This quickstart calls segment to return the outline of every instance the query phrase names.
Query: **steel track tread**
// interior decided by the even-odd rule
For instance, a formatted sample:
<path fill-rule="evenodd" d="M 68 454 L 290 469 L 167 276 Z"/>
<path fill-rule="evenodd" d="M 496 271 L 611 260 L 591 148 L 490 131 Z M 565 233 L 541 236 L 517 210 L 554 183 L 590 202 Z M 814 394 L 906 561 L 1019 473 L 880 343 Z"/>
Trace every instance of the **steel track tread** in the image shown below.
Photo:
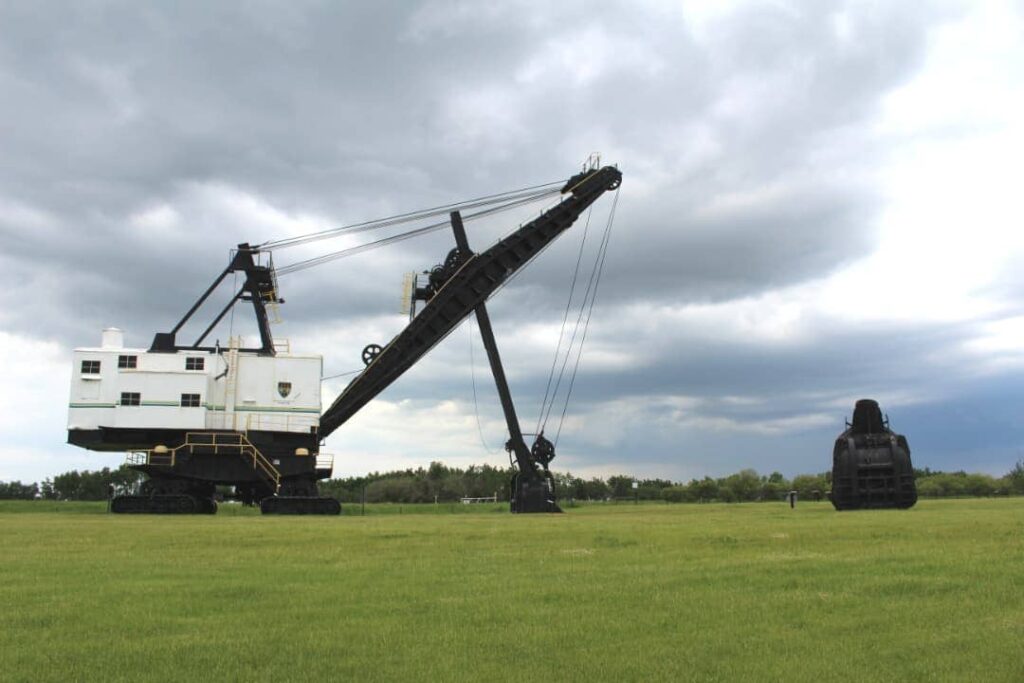
<path fill-rule="evenodd" d="M 172 494 L 170 495 L 138 496 L 118 496 L 112 499 L 110 507 L 111 512 L 117 514 L 215 514 L 218 506 L 214 500 L 206 498 L 198 498 L 184 494 Z"/>
<path fill-rule="evenodd" d="M 260 506 L 261 513 L 267 515 L 341 515 L 341 505 L 339 501 L 330 497 L 275 496 L 262 499 Z"/>

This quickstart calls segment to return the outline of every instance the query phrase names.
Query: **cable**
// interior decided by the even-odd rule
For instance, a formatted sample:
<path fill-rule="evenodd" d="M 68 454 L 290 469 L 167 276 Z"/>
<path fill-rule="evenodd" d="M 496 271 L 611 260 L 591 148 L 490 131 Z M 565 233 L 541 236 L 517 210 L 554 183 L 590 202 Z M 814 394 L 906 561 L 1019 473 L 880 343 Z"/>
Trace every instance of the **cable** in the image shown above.
<path fill-rule="evenodd" d="M 233 303 L 230 310 L 229 325 L 229 347 L 230 345 L 230 340 L 233 334 L 233 324 L 235 307 Z M 233 274 L 232 291 L 237 291 L 237 283 L 238 273 L 236 270 Z"/>
<path fill-rule="evenodd" d="M 592 290 L 599 262 L 607 233 L 607 225 L 606 232 L 602 238 L 595 256 L 595 260 L 588 281 L 587 287 L 580 305 L 580 309 L 565 356 L 562 360 L 554 390 L 551 399 L 542 417 L 541 430 L 545 429 L 552 410 L 569 362 L 576 339 L 579 334 L 581 324 Z"/>
<path fill-rule="evenodd" d="M 360 369 L 349 371 L 327 376 L 321 378 L 321 382 L 341 377 L 348 376 L 361 373 L 366 369 L 364 368 Z"/>
<path fill-rule="evenodd" d="M 540 251 L 533 255 L 514 272 L 512 274 L 508 280 L 503 280 L 501 285 L 495 288 L 495 290 L 486 298 L 491 299 L 495 297 L 504 289 L 509 285 L 533 262 L 542 254 L 556 242 L 553 240 L 542 247 Z"/>
<path fill-rule="evenodd" d="M 277 276 L 285 275 L 335 260 L 434 232 L 450 226 L 449 221 L 442 221 L 360 245 L 315 257 L 287 265 L 277 270 Z M 512 200 L 505 204 L 463 216 L 463 220 L 467 222 L 539 201 L 559 193 L 558 189 L 536 193 Z"/>
<path fill-rule="evenodd" d="M 547 404 L 549 394 L 563 339 L 580 267 L 584 251 L 593 209 L 592 204 L 588 210 L 587 217 L 571 283 L 558 341 L 550 370 L 545 392 L 537 422 L 536 433 L 541 434 L 541 424 Z"/>
<path fill-rule="evenodd" d="M 476 386 L 475 379 L 475 367 L 474 348 L 473 341 L 474 337 L 472 323 L 467 328 L 469 331 L 469 345 L 470 351 L 472 390 L 477 428 L 481 443 L 485 451 L 490 454 L 494 455 L 500 452 L 489 447 L 484 437 L 482 426 L 480 419 Z"/>
<path fill-rule="evenodd" d="M 560 435 L 569 404 L 582 355 L 583 347 L 587 334 L 591 317 L 593 310 L 607 254 L 607 247 L 609 243 L 619 196 L 617 191 L 610 210 L 609 217 L 601 250 L 600 264 L 597 271 L 597 276 L 587 315 L 575 365 L 570 380 L 565 402 L 553 442 L 556 446 Z"/>
<path fill-rule="evenodd" d="M 387 227 L 430 217 L 455 210 L 479 207 L 538 192 L 547 192 L 556 185 L 561 185 L 562 181 L 537 185 L 492 195 L 488 195 L 460 202 L 447 204 L 427 209 L 404 213 L 383 218 L 319 231 L 292 237 L 266 241 L 256 246 L 257 249 L 267 250 L 282 249 L 324 239 L 328 239 L 343 234 L 348 234 Z"/>

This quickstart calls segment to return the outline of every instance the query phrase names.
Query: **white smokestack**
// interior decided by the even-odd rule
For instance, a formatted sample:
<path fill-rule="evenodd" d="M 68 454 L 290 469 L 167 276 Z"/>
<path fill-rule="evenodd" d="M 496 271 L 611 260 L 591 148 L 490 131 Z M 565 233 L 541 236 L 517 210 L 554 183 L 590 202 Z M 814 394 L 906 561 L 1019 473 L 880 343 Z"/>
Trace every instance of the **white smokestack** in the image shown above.
<path fill-rule="evenodd" d="M 114 327 L 106 328 L 102 331 L 102 340 L 101 347 L 105 349 L 118 349 L 123 348 L 123 341 L 124 335 L 121 329 Z"/>

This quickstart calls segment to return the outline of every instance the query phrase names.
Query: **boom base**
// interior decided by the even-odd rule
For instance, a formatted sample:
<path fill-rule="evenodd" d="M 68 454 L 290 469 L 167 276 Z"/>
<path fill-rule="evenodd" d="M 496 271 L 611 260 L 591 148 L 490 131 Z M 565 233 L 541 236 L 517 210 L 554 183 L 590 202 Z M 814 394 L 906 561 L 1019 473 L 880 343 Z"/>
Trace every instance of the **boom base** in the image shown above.
<path fill-rule="evenodd" d="M 550 479 L 541 479 L 527 476 L 520 472 L 513 475 L 511 483 L 511 493 L 510 510 L 514 513 L 558 513 L 562 512 L 555 499 L 554 490 Z"/>

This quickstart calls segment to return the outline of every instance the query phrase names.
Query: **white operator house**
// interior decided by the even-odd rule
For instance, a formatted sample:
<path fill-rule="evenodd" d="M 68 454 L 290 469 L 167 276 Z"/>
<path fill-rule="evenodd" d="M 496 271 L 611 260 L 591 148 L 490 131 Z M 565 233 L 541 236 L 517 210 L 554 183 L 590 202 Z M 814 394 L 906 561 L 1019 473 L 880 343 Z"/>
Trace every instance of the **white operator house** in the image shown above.
<path fill-rule="evenodd" d="M 229 348 L 222 353 L 198 351 L 155 353 L 139 348 L 124 348 L 122 331 L 113 327 L 103 331 L 101 346 L 74 349 L 68 427 L 77 443 L 102 447 L 104 431 L 115 430 L 147 436 L 155 430 L 187 431 L 226 430 L 287 432 L 308 435 L 317 431 L 321 409 L 320 384 L 322 357 L 315 355 L 277 354 L 271 357 Z M 146 437 L 133 446 L 140 449 L 150 448 L 153 443 Z M 124 450 L 122 443 L 104 450 Z"/>
<path fill-rule="evenodd" d="M 122 331 L 112 327 L 104 331 L 100 347 L 75 349 L 69 410 L 68 442 L 96 451 L 129 451 L 129 465 L 149 476 L 138 495 L 117 496 L 112 507 L 115 512 L 214 513 L 216 486 L 230 487 L 232 496 L 246 503 L 267 502 L 268 511 L 307 514 L 336 514 L 341 510 L 337 500 L 318 496 L 316 481 L 331 476 L 330 457 L 319 457 L 322 359 L 319 355 L 292 355 L 287 343 L 274 343 L 266 307 L 280 304 L 272 262 L 258 263 L 256 250 L 240 244 L 228 266 L 171 331 L 156 333 L 150 348 L 124 348 Z M 227 347 L 202 345 L 213 329 L 239 300 L 252 303 L 261 345 L 244 349 L 239 338 L 231 338 Z M 243 286 L 193 344 L 179 344 L 178 335 L 195 312 L 232 272 L 245 274 Z"/>

